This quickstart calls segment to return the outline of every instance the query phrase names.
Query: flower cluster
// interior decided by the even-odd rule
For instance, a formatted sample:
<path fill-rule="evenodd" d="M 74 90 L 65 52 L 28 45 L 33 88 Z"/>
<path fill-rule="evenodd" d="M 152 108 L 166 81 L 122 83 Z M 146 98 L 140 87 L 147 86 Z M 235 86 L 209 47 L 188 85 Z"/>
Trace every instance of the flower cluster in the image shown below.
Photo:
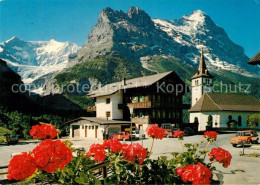
<path fill-rule="evenodd" d="M 36 169 L 36 165 L 35 164 L 34 159 L 29 153 L 23 152 L 23 153 L 16 155 L 12 158 L 8 166 L 8 174 L 7 176 L 8 180 L 23 180 L 30 176 L 34 173 Z"/>
<path fill-rule="evenodd" d="M 206 131 L 205 133 L 204 131 L 204 136 L 203 137 L 208 139 L 208 141 L 212 141 L 215 140 L 216 141 L 218 133 L 214 131 Z"/>
<path fill-rule="evenodd" d="M 181 177 L 182 181 L 186 183 L 187 182 L 192 182 L 193 185 L 204 184 L 202 185 L 210 184 L 211 180 L 210 179 L 212 175 L 211 170 L 205 166 L 200 163 L 196 163 L 198 164 L 191 164 L 184 167 L 181 167 L 177 168 L 176 173 Z"/>
<path fill-rule="evenodd" d="M 132 143 L 134 144 L 130 144 L 124 147 L 123 152 L 123 157 L 128 161 L 133 162 L 137 160 L 139 160 L 139 165 L 141 165 L 147 156 L 147 150 L 138 143 Z"/>
<path fill-rule="evenodd" d="M 183 139 L 184 133 L 184 131 L 180 131 L 180 130 L 179 128 L 176 132 L 175 130 L 173 137 L 177 137 L 179 139 Z"/>
<path fill-rule="evenodd" d="M 64 167 L 68 164 L 69 164 L 72 159 L 72 153 L 71 151 L 62 141 L 58 140 L 55 141 L 48 139 L 40 143 L 37 147 L 33 149 L 32 153 L 33 153 L 36 165 L 39 170 L 45 171 L 49 173 L 53 173 L 54 172 L 58 169 L 64 169 Z"/>
<path fill-rule="evenodd" d="M 153 125 L 148 126 L 146 130 L 147 135 L 148 135 L 153 138 L 158 139 L 162 139 L 164 136 L 164 129 L 159 127 L 157 124 L 153 124 Z"/>
<path fill-rule="evenodd" d="M 99 144 L 92 144 L 90 147 L 88 153 L 87 151 L 87 156 L 89 157 L 94 156 L 94 160 L 98 162 L 100 162 L 104 161 L 105 157 L 106 157 L 106 153 L 105 148 L 103 145 Z"/>
<path fill-rule="evenodd" d="M 92 144 L 90 147 L 88 153 L 87 151 L 87 156 L 90 157 L 94 156 L 94 160 L 98 162 L 100 162 L 104 161 L 106 156 L 106 152 L 105 149 L 107 148 L 112 152 L 117 152 L 122 153 L 124 158 L 128 161 L 130 162 L 134 162 L 137 160 L 138 160 L 140 165 L 142 164 L 147 155 L 147 150 L 138 143 L 130 144 L 120 144 L 122 143 L 118 140 L 114 139 L 109 139 L 111 140 L 104 140 L 103 144 Z"/>
<path fill-rule="evenodd" d="M 109 140 L 104 140 L 103 145 L 105 148 L 109 148 L 110 150 L 110 151 L 114 152 L 118 152 L 122 151 L 123 146 L 119 140 L 115 139 L 111 139 Z"/>
<path fill-rule="evenodd" d="M 47 139 L 52 139 L 56 137 L 57 137 L 57 132 L 55 128 L 56 127 L 50 124 L 45 124 L 44 122 L 44 124 L 33 126 L 31 130 L 30 131 L 30 135 L 35 139 L 40 139 L 38 140 Z"/>
<path fill-rule="evenodd" d="M 228 151 L 221 148 L 213 148 L 208 155 L 209 155 L 210 159 L 210 161 L 213 161 L 214 159 L 220 163 L 222 163 L 223 167 L 226 168 L 230 165 L 232 157 L 232 156 Z"/>

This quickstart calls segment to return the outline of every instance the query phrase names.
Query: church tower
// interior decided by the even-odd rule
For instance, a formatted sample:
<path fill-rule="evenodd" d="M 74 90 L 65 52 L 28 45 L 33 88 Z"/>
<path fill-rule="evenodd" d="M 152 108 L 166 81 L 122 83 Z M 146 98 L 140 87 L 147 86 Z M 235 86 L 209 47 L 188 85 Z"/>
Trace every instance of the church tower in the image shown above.
<path fill-rule="evenodd" d="M 201 55 L 200 60 L 199 67 L 197 70 L 195 75 L 191 78 L 192 92 L 192 105 L 190 106 L 194 106 L 198 100 L 202 97 L 203 94 L 208 92 L 212 92 L 213 81 L 213 77 L 209 72 L 206 66 L 206 64 L 204 59 L 203 48 L 201 51 Z"/>

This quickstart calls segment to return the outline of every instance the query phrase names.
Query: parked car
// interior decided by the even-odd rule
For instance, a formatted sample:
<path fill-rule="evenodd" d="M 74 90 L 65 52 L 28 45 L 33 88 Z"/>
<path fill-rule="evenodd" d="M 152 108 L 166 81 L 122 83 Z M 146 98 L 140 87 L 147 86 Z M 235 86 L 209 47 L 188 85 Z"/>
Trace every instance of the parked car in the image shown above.
<path fill-rule="evenodd" d="M 145 139 L 145 134 L 140 134 L 140 131 L 138 130 L 132 130 L 132 136 L 135 136 L 135 139 Z"/>
<path fill-rule="evenodd" d="M 128 132 L 118 132 L 118 134 L 112 135 L 111 138 L 121 140 L 125 140 L 123 141 L 127 140 L 131 140 L 131 137 L 133 141 L 135 138 L 136 137 Z"/>
<path fill-rule="evenodd" d="M 13 135 L 6 133 L 2 135 L 4 136 L 4 142 L 8 144 L 17 144 L 19 140 L 18 136 L 17 135 Z"/>
<path fill-rule="evenodd" d="M 259 138 L 255 130 L 246 130 L 244 131 L 238 131 L 236 134 L 236 136 L 230 139 L 230 142 L 234 148 L 235 147 L 238 145 L 249 144 L 255 143 L 258 143 Z"/>
<path fill-rule="evenodd" d="M 183 131 L 184 131 L 184 135 L 187 136 L 195 135 L 195 131 L 191 128 L 189 127 L 185 127 Z"/>
<path fill-rule="evenodd" d="M 173 130 L 171 129 L 164 129 L 164 137 L 171 138 L 169 137 L 173 137 Z"/>

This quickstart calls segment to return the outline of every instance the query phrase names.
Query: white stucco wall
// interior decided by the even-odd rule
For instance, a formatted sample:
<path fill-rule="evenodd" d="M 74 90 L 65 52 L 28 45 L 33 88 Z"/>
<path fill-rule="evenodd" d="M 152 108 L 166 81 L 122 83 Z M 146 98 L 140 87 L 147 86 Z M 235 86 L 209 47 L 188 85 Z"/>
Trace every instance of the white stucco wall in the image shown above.
<path fill-rule="evenodd" d="M 195 118 L 196 117 L 197 117 L 199 122 L 199 126 L 198 130 L 201 131 L 207 130 L 206 129 L 208 118 L 209 115 L 212 115 L 213 119 L 213 127 L 220 128 L 227 128 L 227 122 L 229 121 L 228 117 L 230 116 L 228 115 L 232 115 L 232 120 L 234 120 L 238 121 L 238 116 L 241 116 L 241 126 L 238 126 L 238 128 L 247 128 L 247 117 L 257 112 L 241 112 L 225 111 L 221 111 L 219 112 L 200 112 L 190 113 L 190 123 L 193 123 Z M 215 124 L 216 123 L 218 124 Z"/>
<path fill-rule="evenodd" d="M 123 110 L 119 109 L 118 108 L 118 104 L 122 104 L 123 102 L 123 93 L 121 92 L 117 92 L 117 93 L 107 96 L 97 97 L 96 100 L 96 104 L 95 102 L 96 108 L 96 116 L 99 117 L 107 119 L 106 118 L 106 112 L 110 111 L 111 116 L 108 118 L 109 120 L 118 119 L 123 119 Z M 108 104 L 106 104 L 106 99 L 109 98 L 110 98 L 110 103 Z"/>
<path fill-rule="evenodd" d="M 195 105 L 195 104 L 202 96 L 205 92 L 212 92 L 212 86 L 211 86 L 213 83 L 213 79 L 209 78 L 202 77 L 194 79 L 192 81 L 192 106 Z M 206 83 L 206 79 L 209 79 L 209 83 L 207 86 Z M 196 85 L 195 81 L 198 81 L 198 85 Z"/>
<path fill-rule="evenodd" d="M 196 104 L 195 103 L 199 100 L 202 95 L 202 78 L 197 78 L 197 79 L 193 79 L 192 82 L 192 106 Z M 195 80 L 196 81 L 198 80 L 198 85 L 195 84 Z"/>
<path fill-rule="evenodd" d="M 80 120 L 71 124 L 70 125 L 70 137 L 72 138 L 73 134 L 72 136 L 72 129 L 73 125 L 79 125 L 80 127 L 80 136 L 78 137 L 83 138 L 96 138 L 95 136 L 95 132 L 96 126 L 98 127 L 97 130 L 97 138 L 99 139 L 103 139 L 104 126 L 102 125 L 100 125 L 96 123 L 90 122 L 86 120 Z M 85 129 L 87 126 L 87 135 L 85 135 Z M 94 130 L 93 128 L 94 125 Z"/>

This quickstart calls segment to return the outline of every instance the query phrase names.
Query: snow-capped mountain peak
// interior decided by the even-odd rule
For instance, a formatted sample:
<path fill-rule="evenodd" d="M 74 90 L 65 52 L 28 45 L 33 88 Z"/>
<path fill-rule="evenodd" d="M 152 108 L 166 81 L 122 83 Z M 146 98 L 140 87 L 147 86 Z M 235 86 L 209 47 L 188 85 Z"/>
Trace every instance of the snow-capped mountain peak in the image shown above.
<path fill-rule="evenodd" d="M 198 24 L 203 24 L 205 20 L 206 16 L 206 14 L 200 10 L 197 10 L 193 11 L 191 15 L 187 15 L 182 17 L 185 18 L 187 20 L 195 22 Z"/>
<path fill-rule="evenodd" d="M 17 72 L 21 75 L 22 79 L 25 83 L 29 83 L 40 78 L 41 76 L 45 76 L 47 75 L 61 70 L 67 66 L 69 54 L 76 53 L 80 48 L 75 44 L 67 42 L 59 42 L 53 39 L 49 41 L 25 41 L 17 37 L 13 37 L 5 42 L 0 43 L 0 58 L 6 60 L 8 65 L 16 72 Z"/>

